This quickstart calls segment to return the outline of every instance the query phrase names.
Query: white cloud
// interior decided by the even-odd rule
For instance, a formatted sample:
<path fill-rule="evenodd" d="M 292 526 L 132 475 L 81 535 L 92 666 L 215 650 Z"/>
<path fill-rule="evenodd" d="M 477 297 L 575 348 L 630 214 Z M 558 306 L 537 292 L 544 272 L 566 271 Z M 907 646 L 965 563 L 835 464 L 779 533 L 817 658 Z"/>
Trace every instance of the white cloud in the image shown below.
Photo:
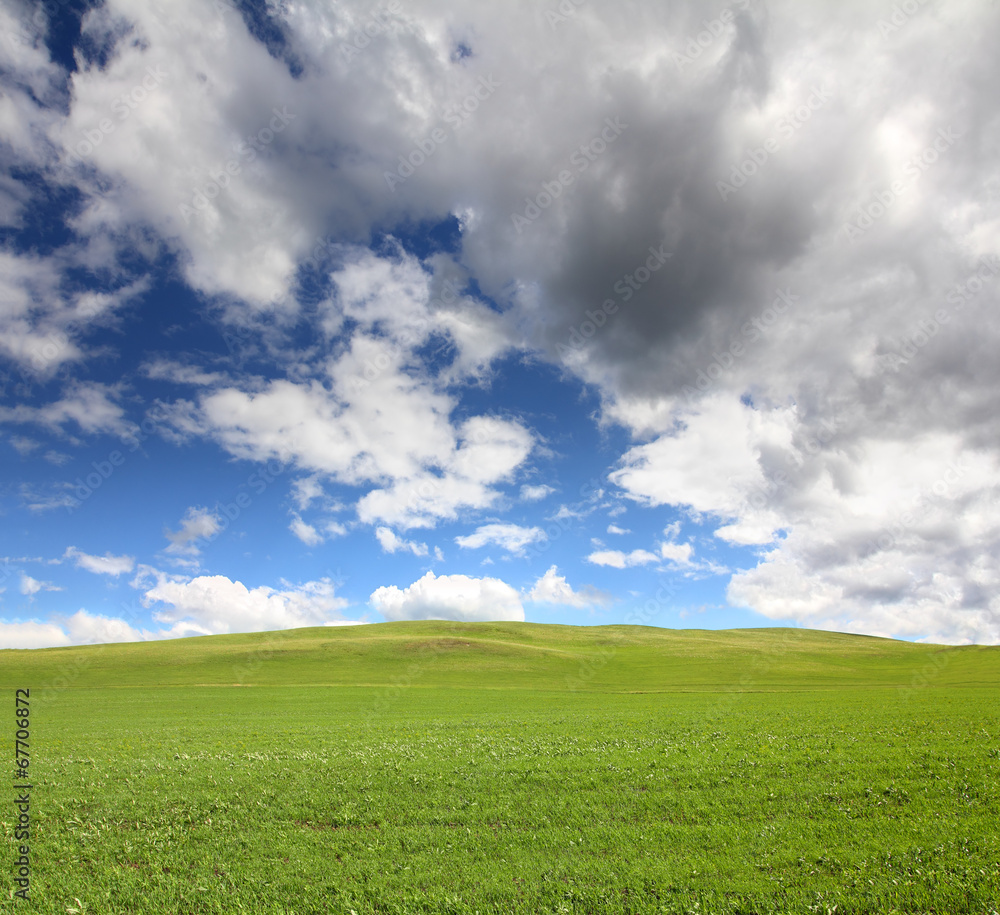
<path fill-rule="evenodd" d="M 289 528 L 296 537 L 308 546 L 315 546 L 323 542 L 324 538 L 316 529 L 315 527 L 305 522 L 296 514 L 289 525 Z"/>
<path fill-rule="evenodd" d="M 678 565 L 685 566 L 692 565 L 692 557 L 694 550 L 693 546 L 690 542 L 681 544 L 673 542 L 665 542 L 660 545 L 660 556 Z"/>
<path fill-rule="evenodd" d="M 72 644 L 70 638 L 62 628 L 54 623 L 40 623 L 35 621 L 10 623 L 0 620 L 0 648 L 7 649 L 26 649 L 56 647 L 66 646 Z"/>
<path fill-rule="evenodd" d="M 313 475 L 294 480 L 292 484 L 292 494 L 298 509 L 304 511 L 309 508 L 313 501 L 322 500 L 325 494 L 318 475 Z"/>
<path fill-rule="evenodd" d="M 605 566 L 620 569 L 645 565 L 658 561 L 658 557 L 654 554 L 642 549 L 637 549 L 627 553 L 616 550 L 606 550 L 594 552 L 587 556 L 587 561 L 597 565 Z"/>
<path fill-rule="evenodd" d="M 175 532 L 165 528 L 164 534 L 170 542 L 165 552 L 185 556 L 196 556 L 200 554 L 199 540 L 211 541 L 223 528 L 221 516 L 204 508 L 191 506 L 181 521 L 181 528 Z"/>
<path fill-rule="evenodd" d="M 390 621 L 403 620 L 442 619 L 471 622 L 500 620 L 511 621 L 524 621 L 524 611 L 517 591 L 501 580 L 494 578 L 474 578 L 463 575 L 443 575 L 436 578 L 433 572 L 427 572 L 422 578 L 402 590 L 395 586 L 381 587 L 373 592 L 370 599 L 373 608 Z"/>
<path fill-rule="evenodd" d="M 520 496 L 523 501 L 539 501 L 545 498 L 556 489 L 546 484 L 536 485 L 523 484 L 520 490 Z"/>
<path fill-rule="evenodd" d="M 607 529 L 607 533 L 611 534 L 620 535 L 624 535 L 632 532 L 627 529 L 622 528 L 614 523 L 608 525 Z"/>
<path fill-rule="evenodd" d="M 284 590 L 276 590 L 266 586 L 247 588 L 244 584 L 221 575 L 201 576 L 190 579 L 153 572 L 157 584 L 146 589 L 142 599 L 143 606 L 167 605 L 168 609 L 156 609 L 153 614 L 154 620 L 175 624 L 175 629 L 183 627 L 192 632 L 211 633 L 247 632 L 284 629 L 323 625 L 349 604 L 345 599 L 335 596 L 334 585 L 328 578 L 308 582 L 296 586 L 286 585 Z"/>
<path fill-rule="evenodd" d="M 687 506 L 695 513 L 708 512 L 735 516 L 742 512 L 762 530 L 761 522 L 774 517 L 766 513 L 754 511 L 746 502 L 747 493 L 765 489 L 769 485 L 759 459 L 762 454 L 771 456 L 770 463 L 775 464 L 774 456 L 791 445 L 794 410 L 757 411 L 734 398 L 720 396 L 705 400 L 699 413 L 685 416 L 680 428 L 647 444 L 633 448 L 622 457 L 622 467 L 611 474 L 609 478 L 635 499 L 650 506 L 667 505 Z M 767 531 L 767 543 L 772 531 Z"/>
<path fill-rule="evenodd" d="M 426 544 L 407 540 L 399 537 L 389 528 L 383 526 L 377 528 L 375 532 L 376 537 L 384 552 L 389 553 L 395 553 L 401 550 L 411 552 L 416 556 L 420 557 L 428 555 L 428 548 Z"/>
<path fill-rule="evenodd" d="M 121 619 L 91 614 L 82 609 L 64 620 L 60 620 L 61 625 L 67 632 L 70 643 L 74 645 L 131 642 L 143 641 L 153 635 L 136 629 Z"/>
<path fill-rule="evenodd" d="M 682 506 L 716 521 L 716 535 L 734 544 L 769 545 L 758 565 L 733 575 L 728 588 L 729 600 L 776 620 L 793 619 L 806 626 L 944 641 L 1000 640 L 1000 612 L 991 557 L 1000 549 L 1000 524 L 990 510 L 999 490 L 996 457 L 985 450 L 968 448 L 958 434 L 930 431 L 894 438 L 889 428 L 867 430 L 860 439 L 855 429 L 857 407 L 822 433 L 791 409 L 759 410 L 731 398 L 726 405 L 721 395 L 703 402 L 703 413 L 688 418 L 685 427 L 629 452 L 612 478 L 641 502 Z M 693 560 L 682 553 L 690 544 L 662 544 L 661 555 L 682 565 Z M 712 486 L 710 475 L 716 474 L 723 485 Z"/>
<path fill-rule="evenodd" d="M 55 431 L 65 431 L 64 426 L 72 421 L 82 432 L 91 434 L 104 433 L 126 436 L 133 432 L 134 426 L 125 419 L 123 408 L 116 402 L 121 394 L 115 389 L 104 384 L 75 382 L 70 385 L 66 395 L 61 399 L 41 407 L 17 406 L 12 408 L 0 406 L 0 423 L 29 423 L 44 426 Z"/>
<path fill-rule="evenodd" d="M 50 379 L 62 368 L 83 358 L 86 354 L 85 339 L 91 329 L 107 324 L 116 312 L 148 289 L 148 280 L 139 280 L 112 292 L 84 292 L 69 296 L 63 294 L 64 279 L 70 270 L 80 268 L 86 252 L 81 246 L 69 245 L 46 257 L 0 251 L 0 353 L 19 365 L 22 370 L 42 381 Z M 2 136 L 3 104 L 0 100 L 0 134 Z M 45 417 L 40 420 L 49 423 L 52 417 Z M 22 410 L 25 415 L 39 412 Z"/>
<path fill-rule="evenodd" d="M 580 608 L 608 604 L 610 596 L 591 587 L 585 588 L 581 591 L 574 591 L 564 576 L 559 575 L 557 567 L 553 565 L 538 579 L 527 595 L 527 600 L 540 603 L 569 606 Z"/>
<path fill-rule="evenodd" d="M 135 558 L 127 555 L 115 556 L 107 552 L 104 556 L 89 555 L 79 550 L 73 546 L 69 546 L 65 551 L 64 558 L 73 560 L 76 566 L 84 569 L 95 574 L 104 574 L 116 577 L 124 573 L 131 572 L 135 566 Z"/>
<path fill-rule="evenodd" d="M 32 597 L 41 591 L 61 591 L 63 588 L 52 583 L 37 580 L 23 572 L 21 573 L 20 588 L 21 594 Z"/>
<path fill-rule="evenodd" d="M 202 398 L 199 422 L 203 433 L 215 438 L 235 456 L 257 461 L 276 459 L 349 485 L 384 484 L 362 496 L 357 505 L 359 518 L 366 523 L 385 523 L 400 528 L 433 526 L 440 519 L 453 519 L 460 508 L 487 508 L 501 496 L 493 485 L 508 478 L 527 457 L 532 447 L 532 435 L 515 421 L 483 416 L 468 418 L 455 429 L 447 419 L 455 403 L 431 384 L 402 371 L 403 354 L 386 340 L 354 334 L 349 349 L 329 367 L 332 390 L 317 382 L 273 381 L 254 393 L 225 387 Z M 381 366 L 368 380 L 365 375 L 367 365 Z"/>
<path fill-rule="evenodd" d="M 153 361 L 144 366 L 145 375 L 150 379 L 171 381 L 176 384 L 202 386 L 222 383 L 227 379 L 224 374 L 216 372 L 207 372 L 197 367 L 162 358 Z"/>
<path fill-rule="evenodd" d="M 440 520 L 453 520 L 461 508 L 482 509 L 492 507 L 501 496 L 491 485 L 507 478 L 526 459 L 532 448 L 532 438 L 529 432 L 515 422 L 485 417 L 475 417 L 460 425 L 458 441 L 443 463 L 442 475 L 426 472 L 398 481 L 389 488 L 373 490 L 358 501 L 359 519 L 367 523 L 382 521 L 401 528 L 432 527 Z"/>
<path fill-rule="evenodd" d="M 479 527 L 472 534 L 455 537 L 455 542 L 462 548 L 474 549 L 494 544 L 515 555 L 522 554 L 526 546 L 547 539 L 544 531 L 538 527 L 526 527 L 510 523 L 490 523 Z"/>

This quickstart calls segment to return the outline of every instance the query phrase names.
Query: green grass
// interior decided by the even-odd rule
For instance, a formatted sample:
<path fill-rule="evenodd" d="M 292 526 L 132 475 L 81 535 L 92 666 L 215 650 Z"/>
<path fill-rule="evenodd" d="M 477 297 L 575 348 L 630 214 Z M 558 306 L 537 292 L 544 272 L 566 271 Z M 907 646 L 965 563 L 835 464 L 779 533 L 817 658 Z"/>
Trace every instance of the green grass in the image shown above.
<path fill-rule="evenodd" d="M 991 913 L 1000 908 L 1000 694 L 1000 648 L 930 646 L 802 630 L 690 631 L 431 622 L 204 638 L 149 644 L 0 652 L 0 678 L 13 710 L 13 688 L 32 688 L 33 861 L 32 902 L 12 904 L 4 881 L 0 905 L 16 911 L 112 913 L 436 913 L 581 912 L 771 913 Z M 11 803 L 0 812 L 7 854 L 13 849 Z"/>

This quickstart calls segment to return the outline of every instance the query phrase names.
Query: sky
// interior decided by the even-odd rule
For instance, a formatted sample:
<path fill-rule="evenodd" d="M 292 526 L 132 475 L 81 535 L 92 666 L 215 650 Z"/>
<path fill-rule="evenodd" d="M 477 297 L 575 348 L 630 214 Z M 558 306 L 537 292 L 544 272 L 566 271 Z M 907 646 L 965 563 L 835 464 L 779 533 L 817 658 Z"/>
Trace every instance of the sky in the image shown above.
<path fill-rule="evenodd" d="M 1000 378 L 1000 4 L 981 0 L 811 2 L 622 0 L 168 0 L 2 0 L 0 25 L 0 648 L 28 648 L 421 619 L 701 628 L 794 626 L 953 644 L 1000 642 L 1000 418 L 996 409 Z"/>

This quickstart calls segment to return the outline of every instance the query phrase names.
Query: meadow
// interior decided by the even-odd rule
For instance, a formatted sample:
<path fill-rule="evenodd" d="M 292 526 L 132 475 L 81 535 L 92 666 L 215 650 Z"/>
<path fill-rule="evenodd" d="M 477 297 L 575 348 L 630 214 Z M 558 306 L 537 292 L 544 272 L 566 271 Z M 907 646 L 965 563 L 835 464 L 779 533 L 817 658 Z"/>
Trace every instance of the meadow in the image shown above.
<path fill-rule="evenodd" d="M 31 687 L 33 814 L 31 899 L 11 899 L 6 862 L 0 898 L 7 911 L 59 913 L 534 913 L 995 913 L 1000 907 L 1000 648 L 930 646 L 803 630 L 675 631 L 638 627 L 584 627 L 426 622 L 201 638 L 161 643 L 0 652 L 0 681 L 13 709 L 15 688 Z M 8 856 L 14 848 L 12 804 L 4 803 L 0 817 Z"/>

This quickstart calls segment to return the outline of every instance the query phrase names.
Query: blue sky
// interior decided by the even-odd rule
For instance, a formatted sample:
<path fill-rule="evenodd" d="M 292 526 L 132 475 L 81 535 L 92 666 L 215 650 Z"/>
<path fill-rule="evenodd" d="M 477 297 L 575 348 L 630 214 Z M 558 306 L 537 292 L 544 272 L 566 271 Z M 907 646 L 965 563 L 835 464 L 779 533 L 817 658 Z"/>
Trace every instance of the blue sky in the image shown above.
<path fill-rule="evenodd" d="M 421 618 L 693 627 L 800 626 L 954 643 L 1000 639 L 997 383 L 998 107 L 993 93 L 998 10 L 983 4 L 873 8 L 737 0 L 734 4 L 472 3 L 296 4 L 71 1 L 3 7 L 0 115 L 0 519 L 0 647 L 35 647 Z"/>

